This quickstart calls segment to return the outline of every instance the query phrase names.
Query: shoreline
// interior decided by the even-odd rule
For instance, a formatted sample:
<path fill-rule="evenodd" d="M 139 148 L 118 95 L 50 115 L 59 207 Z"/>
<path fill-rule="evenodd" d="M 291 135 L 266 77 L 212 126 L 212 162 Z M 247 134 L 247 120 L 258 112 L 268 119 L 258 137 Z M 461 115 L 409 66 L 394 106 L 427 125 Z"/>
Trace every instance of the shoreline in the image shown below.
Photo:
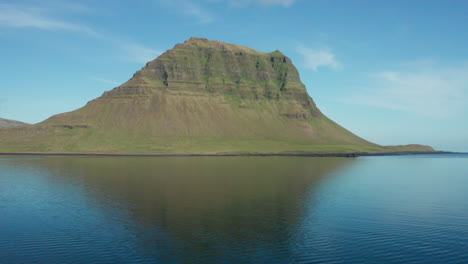
<path fill-rule="evenodd" d="M 103 153 L 81 152 L 0 152 L 0 156 L 18 156 L 22 155 L 41 156 L 93 156 L 136 157 L 187 157 L 191 156 L 198 157 L 226 157 L 230 156 L 239 157 L 245 156 L 262 157 L 280 156 L 289 157 L 346 157 L 351 158 L 365 156 L 392 156 L 415 155 L 448 154 L 466 154 L 459 152 L 437 151 L 431 152 L 360 152 L 338 153 Z"/>

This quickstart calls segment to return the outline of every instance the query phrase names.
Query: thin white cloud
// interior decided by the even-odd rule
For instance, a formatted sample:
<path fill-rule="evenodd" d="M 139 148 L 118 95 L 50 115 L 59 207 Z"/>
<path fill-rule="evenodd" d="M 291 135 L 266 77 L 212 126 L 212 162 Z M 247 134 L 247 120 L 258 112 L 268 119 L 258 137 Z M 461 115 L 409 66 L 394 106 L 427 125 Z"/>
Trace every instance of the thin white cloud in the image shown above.
<path fill-rule="evenodd" d="M 123 42 L 121 42 L 116 45 L 118 45 L 125 51 L 127 60 L 132 62 L 139 63 L 146 63 L 154 59 L 159 56 L 162 52 L 139 44 L 133 43 Z"/>
<path fill-rule="evenodd" d="M 200 23 L 204 24 L 208 24 L 213 22 L 217 20 L 215 13 L 210 10 L 209 6 L 213 4 L 222 4 L 229 6 L 229 7 L 240 8 L 248 7 L 252 5 L 267 6 L 277 6 L 290 7 L 297 0 L 205 0 L 201 1 L 191 0 L 154 0 L 159 4 L 163 5 L 165 8 L 169 8 L 182 15 L 193 18 Z"/>
<path fill-rule="evenodd" d="M 93 30 L 86 26 L 64 21 L 54 18 L 49 14 L 50 10 L 46 8 L 7 4 L 0 4 L 0 26 L 18 28 L 35 28 L 43 30 L 60 30 L 79 31 L 91 34 L 97 34 Z"/>
<path fill-rule="evenodd" d="M 73 31 L 83 33 L 90 35 L 96 39 L 104 41 L 114 46 L 120 50 L 125 60 L 136 63 L 145 63 L 156 58 L 161 52 L 137 43 L 122 40 L 121 38 L 99 33 L 88 27 L 80 24 L 69 22 L 55 18 L 52 14 L 63 13 L 92 13 L 93 10 L 84 5 L 67 2 L 40 2 L 34 6 L 28 6 L 16 4 L 0 4 L 0 27 L 23 28 L 34 28 L 42 30 L 58 30 Z"/>
<path fill-rule="evenodd" d="M 93 8 L 77 1 L 54 0 L 48 0 L 46 1 L 39 1 L 34 3 L 38 4 L 41 8 L 42 7 L 50 9 L 59 10 L 62 12 L 70 13 L 89 14 L 96 13 L 97 10 L 93 7 Z"/>
<path fill-rule="evenodd" d="M 112 85 L 117 86 L 121 84 L 115 81 L 103 78 L 97 77 L 91 76 L 93 77 L 89 77 L 92 79 L 99 82 Z"/>
<path fill-rule="evenodd" d="M 191 16 L 195 18 L 200 22 L 204 24 L 210 23 L 214 21 L 214 17 L 206 10 L 193 2 L 189 1 L 181 1 L 182 3 L 182 12 L 186 15 Z"/>
<path fill-rule="evenodd" d="M 260 4 L 269 5 L 281 5 L 285 7 L 288 7 L 292 5 L 295 1 L 296 0 L 258 0 L 256 1 L 262 3 Z"/>
<path fill-rule="evenodd" d="M 317 71 L 319 67 L 326 67 L 330 68 L 334 70 L 338 70 L 342 68 L 342 64 L 336 59 L 334 54 L 327 48 L 313 49 L 302 45 L 297 46 L 297 52 L 303 56 L 304 60 L 305 67 L 313 70 Z"/>
<path fill-rule="evenodd" d="M 190 0 L 157 0 L 157 2 L 163 5 L 168 8 L 170 8 L 174 10 L 178 13 L 185 16 L 195 18 L 199 23 L 206 24 L 211 23 L 215 21 L 214 15 L 200 4 Z"/>
<path fill-rule="evenodd" d="M 445 68 L 431 63 L 419 68 L 394 71 L 383 71 L 372 75 L 368 85 L 373 88 L 360 89 L 356 94 L 347 97 L 346 102 L 383 108 L 401 111 L 414 114 L 437 117 L 446 117 L 451 116 L 467 109 L 468 105 L 467 95 L 468 91 L 468 67 L 454 68 Z"/>
<path fill-rule="evenodd" d="M 247 7 L 253 4 L 256 4 L 266 6 L 278 6 L 289 7 L 296 1 L 294 0 L 228 0 L 229 5 L 233 7 L 237 7 L 241 8 L 243 7 Z"/>

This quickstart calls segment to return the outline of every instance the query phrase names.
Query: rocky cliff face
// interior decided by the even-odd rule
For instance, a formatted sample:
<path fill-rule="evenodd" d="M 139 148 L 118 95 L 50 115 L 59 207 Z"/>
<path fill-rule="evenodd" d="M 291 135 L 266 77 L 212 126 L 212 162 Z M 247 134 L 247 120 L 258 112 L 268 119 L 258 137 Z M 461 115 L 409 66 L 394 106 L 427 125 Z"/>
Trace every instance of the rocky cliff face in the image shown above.
<path fill-rule="evenodd" d="M 0 131 L 0 149 L 11 151 L 158 152 L 180 152 L 203 153 L 230 152 L 334 152 L 357 151 L 380 151 L 382 147 L 363 140 L 332 121 L 320 112 L 300 80 L 299 74 L 289 58 L 279 51 L 264 53 L 247 47 L 199 38 L 192 38 L 169 50 L 136 72 L 130 80 L 97 98 L 78 110 L 54 116 L 43 122 L 32 126 Z M 3 140 L 14 134 L 16 141 Z"/>
<path fill-rule="evenodd" d="M 278 50 L 270 53 L 260 52 L 247 47 L 199 38 L 192 38 L 166 52 L 156 59 L 146 64 L 144 68 L 136 73 L 129 81 L 111 91 L 105 93 L 103 97 L 112 97 L 126 95 L 149 95 L 156 89 L 168 94 L 178 95 L 207 96 L 219 95 L 244 100 L 250 100 L 289 101 L 292 112 L 283 111 L 282 115 L 292 118 L 310 118 L 321 114 L 308 94 L 305 87 L 300 80 L 298 72 L 289 58 Z"/>

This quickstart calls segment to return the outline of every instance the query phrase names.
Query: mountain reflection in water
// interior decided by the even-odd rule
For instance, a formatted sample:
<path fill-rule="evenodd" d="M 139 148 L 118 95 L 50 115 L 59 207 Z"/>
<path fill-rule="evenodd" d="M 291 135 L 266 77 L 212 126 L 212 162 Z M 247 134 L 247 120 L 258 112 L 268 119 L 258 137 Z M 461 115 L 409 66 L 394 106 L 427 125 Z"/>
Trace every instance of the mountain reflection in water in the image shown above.
<path fill-rule="evenodd" d="M 219 261 L 223 260 L 249 262 L 261 259 L 278 261 L 289 257 L 289 247 L 300 220 L 304 201 L 323 179 L 332 172 L 347 165 L 351 160 L 344 158 L 319 158 L 315 159 L 296 157 L 287 158 L 283 157 L 46 157 L 38 160 L 15 160 L 15 167 L 32 171 L 43 171 L 49 188 L 62 188 L 54 185 L 70 184 L 84 192 L 90 206 L 98 208 L 111 217 L 113 221 L 110 225 L 122 225 L 130 232 L 135 244 L 140 245 L 144 256 L 167 262 L 194 261 Z"/>
<path fill-rule="evenodd" d="M 468 201 L 466 197 L 468 182 L 468 155 L 420 155 L 393 157 L 327 158 L 285 157 L 98 157 L 86 156 L 0 157 L 0 263 L 313 263 L 464 263 L 468 257 Z"/>

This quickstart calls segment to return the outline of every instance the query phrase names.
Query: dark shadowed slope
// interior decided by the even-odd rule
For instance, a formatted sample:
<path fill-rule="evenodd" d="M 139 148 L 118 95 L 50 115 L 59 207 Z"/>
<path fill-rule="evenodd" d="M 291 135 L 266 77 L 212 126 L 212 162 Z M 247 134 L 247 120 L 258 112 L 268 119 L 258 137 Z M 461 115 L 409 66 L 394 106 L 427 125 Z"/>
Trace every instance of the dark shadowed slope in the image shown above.
<path fill-rule="evenodd" d="M 0 130 L 0 151 L 93 152 L 131 152 L 186 153 L 254 152 L 263 153 L 296 152 L 340 152 L 363 151 L 386 151 L 382 147 L 360 138 L 332 121 L 323 115 L 307 92 L 292 61 L 279 51 L 268 53 L 260 52 L 247 47 L 199 38 L 191 39 L 169 50 L 134 74 L 130 80 L 97 98 L 78 110 L 53 116 L 45 121 L 32 126 Z"/>

